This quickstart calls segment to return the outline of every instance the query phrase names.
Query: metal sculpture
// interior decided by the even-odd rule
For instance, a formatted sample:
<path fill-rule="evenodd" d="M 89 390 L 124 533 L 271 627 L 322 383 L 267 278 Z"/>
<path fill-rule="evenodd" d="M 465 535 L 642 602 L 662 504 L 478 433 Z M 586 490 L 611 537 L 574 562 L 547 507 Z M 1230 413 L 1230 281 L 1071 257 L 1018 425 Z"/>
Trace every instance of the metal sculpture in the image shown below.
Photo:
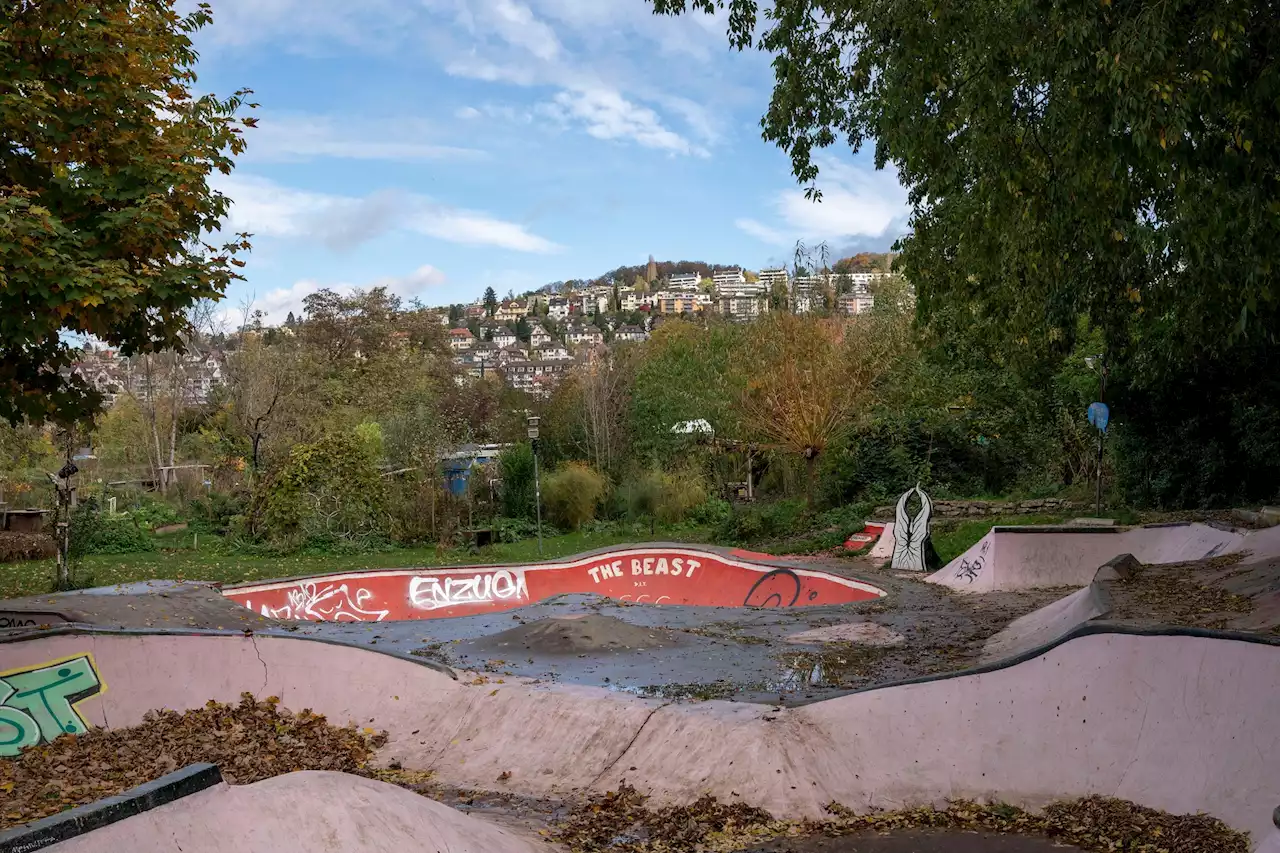
<path fill-rule="evenodd" d="M 924 491 L 918 485 L 904 492 L 897 503 L 895 523 L 893 533 L 895 544 L 890 567 L 897 570 L 924 572 L 937 567 L 938 559 L 930 538 L 929 524 L 932 512 L 932 502 Z M 912 494 L 919 495 L 920 508 L 913 517 L 909 516 L 907 506 Z"/>

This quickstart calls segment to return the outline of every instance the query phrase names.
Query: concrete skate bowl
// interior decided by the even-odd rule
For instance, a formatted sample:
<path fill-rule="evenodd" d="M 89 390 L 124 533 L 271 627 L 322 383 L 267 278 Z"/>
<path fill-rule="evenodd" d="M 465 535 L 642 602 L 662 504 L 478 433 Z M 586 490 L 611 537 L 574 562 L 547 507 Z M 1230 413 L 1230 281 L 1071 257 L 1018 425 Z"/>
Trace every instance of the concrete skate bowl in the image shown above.
<path fill-rule="evenodd" d="M 820 817 L 832 800 L 855 810 L 898 809 L 965 797 L 1035 808 L 1057 799 L 1093 795 L 1113 796 L 1177 814 L 1206 812 L 1252 835 L 1254 850 L 1280 851 L 1280 835 L 1270 823 L 1280 789 L 1280 704 L 1273 699 L 1280 676 L 1280 648 L 1273 640 L 1184 629 L 1151 632 L 1090 624 L 1052 645 L 973 671 L 881 687 L 785 710 L 732 702 L 669 703 L 596 688 L 460 678 L 413 658 L 299 637 L 263 634 L 122 632 L 61 627 L 0 643 L 0 677 L 37 687 L 41 702 L 7 700 L 40 738 L 58 735 L 61 726 L 127 726 L 139 723 L 147 709 L 196 709 L 209 700 L 234 701 L 242 691 L 280 698 L 285 708 L 311 708 L 333 721 L 386 729 L 390 738 L 377 760 L 431 773 L 443 784 L 493 790 L 533 796 L 579 795 L 616 789 L 624 780 L 659 803 L 689 803 L 704 793 L 764 808 L 780 818 Z M 323 799 L 331 812 L 363 808 L 375 795 Z M 239 795 L 241 804 L 252 799 L 257 784 Z"/>
<path fill-rule="evenodd" d="M 978 593 L 1062 586 L 1084 587 L 1092 581 L 1100 565 L 1127 552 L 1144 564 L 1167 564 L 1199 560 L 1239 552 L 1245 563 L 1280 556 L 1280 528 L 1242 532 L 1192 522 L 1134 527 L 1036 526 L 994 526 L 979 542 L 925 580 L 962 592 Z"/>
<path fill-rule="evenodd" d="M 867 582 L 795 566 L 750 552 L 661 544 L 640 547 L 622 546 L 540 564 L 362 571 L 226 586 L 224 596 L 260 614 L 278 619 L 312 621 L 375 621 L 443 618 L 509 610 L 564 594 L 588 593 L 640 604 L 751 607 L 783 607 L 843 604 L 878 599 L 887 593 Z"/>

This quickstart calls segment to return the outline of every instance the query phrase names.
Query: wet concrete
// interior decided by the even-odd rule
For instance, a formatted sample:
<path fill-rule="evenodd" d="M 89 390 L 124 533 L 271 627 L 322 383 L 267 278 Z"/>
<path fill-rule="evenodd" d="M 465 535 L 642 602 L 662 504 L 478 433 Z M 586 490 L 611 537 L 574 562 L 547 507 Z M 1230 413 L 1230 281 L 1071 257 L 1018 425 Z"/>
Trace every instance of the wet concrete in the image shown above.
<path fill-rule="evenodd" d="M 901 830 L 883 834 L 870 833 L 837 837 L 818 837 L 803 839 L 781 839 L 744 849 L 739 853 L 1071 853 L 1082 849 L 1039 837 L 947 830 L 920 829 L 916 830 Z"/>
<path fill-rule="evenodd" d="M 961 596 L 912 576 L 882 571 L 856 559 L 807 560 L 809 567 L 869 580 L 889 590 L 887 599 L 843 605 L 779 608 L 657 606 L 625 603 L 589 595 L 567 595 L 508 612 L 442 619 L 375 623 L 302 623 L 294 633 L 409 653 L 498 678 L 509 676 L 597 686 L 667 699 L 725 699 L 795 705 L 827 698 L 857 689 L 918 676 L 958 670 L 976 664 L 983 641 L 1013 619 L 1061 595 L 1061 591 Z M 623 623 L 650 632 L 619 631 L 629 639 L 580 649 L 523 642 L 520 638 L 545 634 L 561 619 L 584 616 Z M 850 642 L 794 642 L 796 633 L 865 622 L 902 635 L 905 641 L 890 647 Z"/>

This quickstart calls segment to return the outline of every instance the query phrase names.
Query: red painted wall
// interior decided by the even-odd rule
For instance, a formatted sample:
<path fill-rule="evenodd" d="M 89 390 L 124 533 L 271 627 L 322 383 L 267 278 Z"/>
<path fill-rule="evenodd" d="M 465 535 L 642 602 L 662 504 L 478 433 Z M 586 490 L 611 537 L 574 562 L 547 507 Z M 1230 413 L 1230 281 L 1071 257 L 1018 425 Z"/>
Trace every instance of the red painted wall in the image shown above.
<path fill-rule="evenodd" d="M 330 574 L 307 579 L 224 588 L 225 597 L 273 618 L 313 621 L 372 621 L 438 618 L 506 610 L 566 593 L 593 593 L 635 603 L 686 605 L 780 607 L 847 603 L 882 597 L 886 593 L 867 583 L 815 571 L 762 565 L 698 549 L 632 548 L 554 563 L 512 567 L 462 567 L 432 570 L 407 569 Z"/>

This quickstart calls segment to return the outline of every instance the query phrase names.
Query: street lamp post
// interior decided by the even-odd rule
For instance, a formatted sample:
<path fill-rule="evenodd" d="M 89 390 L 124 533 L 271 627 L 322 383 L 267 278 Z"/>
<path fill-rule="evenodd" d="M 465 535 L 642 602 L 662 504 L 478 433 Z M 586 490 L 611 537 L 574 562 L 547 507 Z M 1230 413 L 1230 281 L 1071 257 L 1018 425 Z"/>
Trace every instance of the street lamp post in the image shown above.
<path fill-rule="evenodd" d="M 535 484 L 535 506 L 537 525 L 538 549 L 539 556 L 543 556 L 543 545 L 542 541 L 540 484 L 538 462 L 538 446 L 540 417 L 529 415 L 527 419 L 527 434 L 530 439 L 533 457 L 533 465 Z"/>

